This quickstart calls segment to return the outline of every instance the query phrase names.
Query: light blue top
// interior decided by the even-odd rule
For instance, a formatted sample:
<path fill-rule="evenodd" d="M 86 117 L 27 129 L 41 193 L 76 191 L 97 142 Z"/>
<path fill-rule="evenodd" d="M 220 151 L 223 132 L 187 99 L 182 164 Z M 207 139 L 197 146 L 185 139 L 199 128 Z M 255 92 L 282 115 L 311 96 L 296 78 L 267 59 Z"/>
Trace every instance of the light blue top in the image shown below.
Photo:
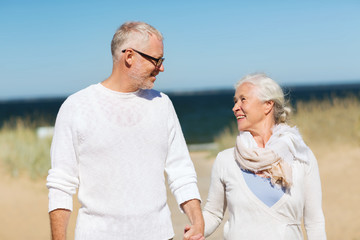
<path fill-rule="evenodd" d="M 249 188 L 256 196 L 259 199 L 269 207 L 273 206 L 283 195 L 285 191 L 285 189 L 277 185 L 273 185 L 270 180 L 270 178 L 267 178 L 261 177 L 257 175 L 252 172 L 241 169 L 246 183 Z"/>

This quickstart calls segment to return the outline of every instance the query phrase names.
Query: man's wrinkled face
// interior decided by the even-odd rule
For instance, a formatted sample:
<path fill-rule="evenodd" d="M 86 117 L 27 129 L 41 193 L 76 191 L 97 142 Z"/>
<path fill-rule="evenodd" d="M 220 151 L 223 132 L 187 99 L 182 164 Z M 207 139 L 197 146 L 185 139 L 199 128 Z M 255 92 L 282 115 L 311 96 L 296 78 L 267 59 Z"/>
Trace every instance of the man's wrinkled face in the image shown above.
<path fill-rule="evenodd" d="M 159 67 L 156 67 L 156 62 L 149 58 L 145 57 L 138 53 L 134 52 L 136 59 L 129 74 L 133 78 L 134 82 L 134 87 L 137 89 L 141 88 L 142 89 L 149 89 L 153 88 L 156 77 L 159 73 L 164 71 L 164 67 L 162 63 Z M 149 36 L 149 43 L 147 47 L 142 49 L 136 49 L 154 58 L 163 58 L 163 42 L 154 35 Z"/>

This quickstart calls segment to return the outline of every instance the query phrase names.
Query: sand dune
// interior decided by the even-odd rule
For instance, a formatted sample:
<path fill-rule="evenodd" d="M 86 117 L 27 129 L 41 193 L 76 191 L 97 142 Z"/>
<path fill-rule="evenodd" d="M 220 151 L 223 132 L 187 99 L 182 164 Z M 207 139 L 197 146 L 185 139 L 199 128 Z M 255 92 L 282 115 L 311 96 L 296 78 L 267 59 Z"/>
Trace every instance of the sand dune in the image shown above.
<path fill-rule="evenodd" d="M 335 147 L 325 146 L 319 146 L 313 149 L 314 152 L 318 159 L 323 187 L 323 206 L 325 214 L 327 235 L 329 240 L 353 240 L 360 239 L 360 180 L 359 176 L 360 162 L 360 148 L 344 145 Z M 35 240 L 50 239 L 50 232 L 47 209 L 47 190 L 45 186 L 45 179 L 33 181 L 26 177 L 13 178 L 9 176 L 3 168 L 1 168 L 0 181 L 0 187 L 1 191 L 0 204 L 1 208 L 0 215 L 0 239 L 5 240 L 11 240 L 24 239 Z M 204 203 L 206 199 L 209 185 L 211 168 L 215 157 L 206 152 L 192 152 L 191 155 L 195 165 L 198 175 L 198 184 Z M 183 228 L 187 222 L 186 216 L 180 213 L 173 197 L 169 194 L 169 204 L 172 214 L 174 228 L 176 235 L 174 239 L 181 239 Z M 76 213 L 72 213 L 68 234 L 68 239 L 73 239 Z M 212 236 L 206 239 L 222 239 L 222 228 L 220 227 Z M 75 202 L 75 210 L 80 206 Z"/>

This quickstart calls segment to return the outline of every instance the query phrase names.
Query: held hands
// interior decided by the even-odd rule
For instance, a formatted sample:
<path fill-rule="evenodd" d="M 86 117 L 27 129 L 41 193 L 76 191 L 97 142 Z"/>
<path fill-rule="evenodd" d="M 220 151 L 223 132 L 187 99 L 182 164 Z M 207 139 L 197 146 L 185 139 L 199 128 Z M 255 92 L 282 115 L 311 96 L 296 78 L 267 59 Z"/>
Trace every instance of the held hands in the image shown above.
<path fill-rule="evenodd" d="M 184 240 L 205 240 L 205 238 L 202 234 L 203 230 L 203 227 L 202 226 L 190 225 L 192 226 L 186 225 L 184 229 Z"/>
<path fill-rule="evenodd" d="M 205 238 L 203 237 L 204 231 L 204 221 L 200 205 L 200 201 L 197 199 L 192 199 L 181 204 L 181 206 L 184 211 L 188 217 L 191 223 L 191 226 L 187 225 L 184 230 L 184 234 L 183 239 L 186 240 L 204 240 Z"/>

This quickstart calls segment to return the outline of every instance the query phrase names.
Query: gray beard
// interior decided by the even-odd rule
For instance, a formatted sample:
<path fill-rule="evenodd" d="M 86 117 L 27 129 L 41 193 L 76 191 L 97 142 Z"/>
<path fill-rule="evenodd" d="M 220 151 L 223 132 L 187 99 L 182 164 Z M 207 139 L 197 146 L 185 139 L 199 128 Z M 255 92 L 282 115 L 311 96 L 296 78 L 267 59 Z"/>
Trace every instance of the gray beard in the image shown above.
<path fill-rule="evenodd" d="M 138 76 L 133 76 L 129 75 L 133 78 L 133 86 L 137 88 L 138 89 L 152 89 L 154 85 L 150 80 L 145 79 Z"/>
<path fill-rule="evenodd" d="M 133 86 L 137 89 L 152 89 L 154 85 L 154 83 L 149 80 L 147 80 L 147 78 L 139 76 L 138 72 L 139 73 L 140 72 L 137 67 L 136 69 L 133 70 L 133 72 L 129 73 L 129 75 L 133 80 Z"/>

